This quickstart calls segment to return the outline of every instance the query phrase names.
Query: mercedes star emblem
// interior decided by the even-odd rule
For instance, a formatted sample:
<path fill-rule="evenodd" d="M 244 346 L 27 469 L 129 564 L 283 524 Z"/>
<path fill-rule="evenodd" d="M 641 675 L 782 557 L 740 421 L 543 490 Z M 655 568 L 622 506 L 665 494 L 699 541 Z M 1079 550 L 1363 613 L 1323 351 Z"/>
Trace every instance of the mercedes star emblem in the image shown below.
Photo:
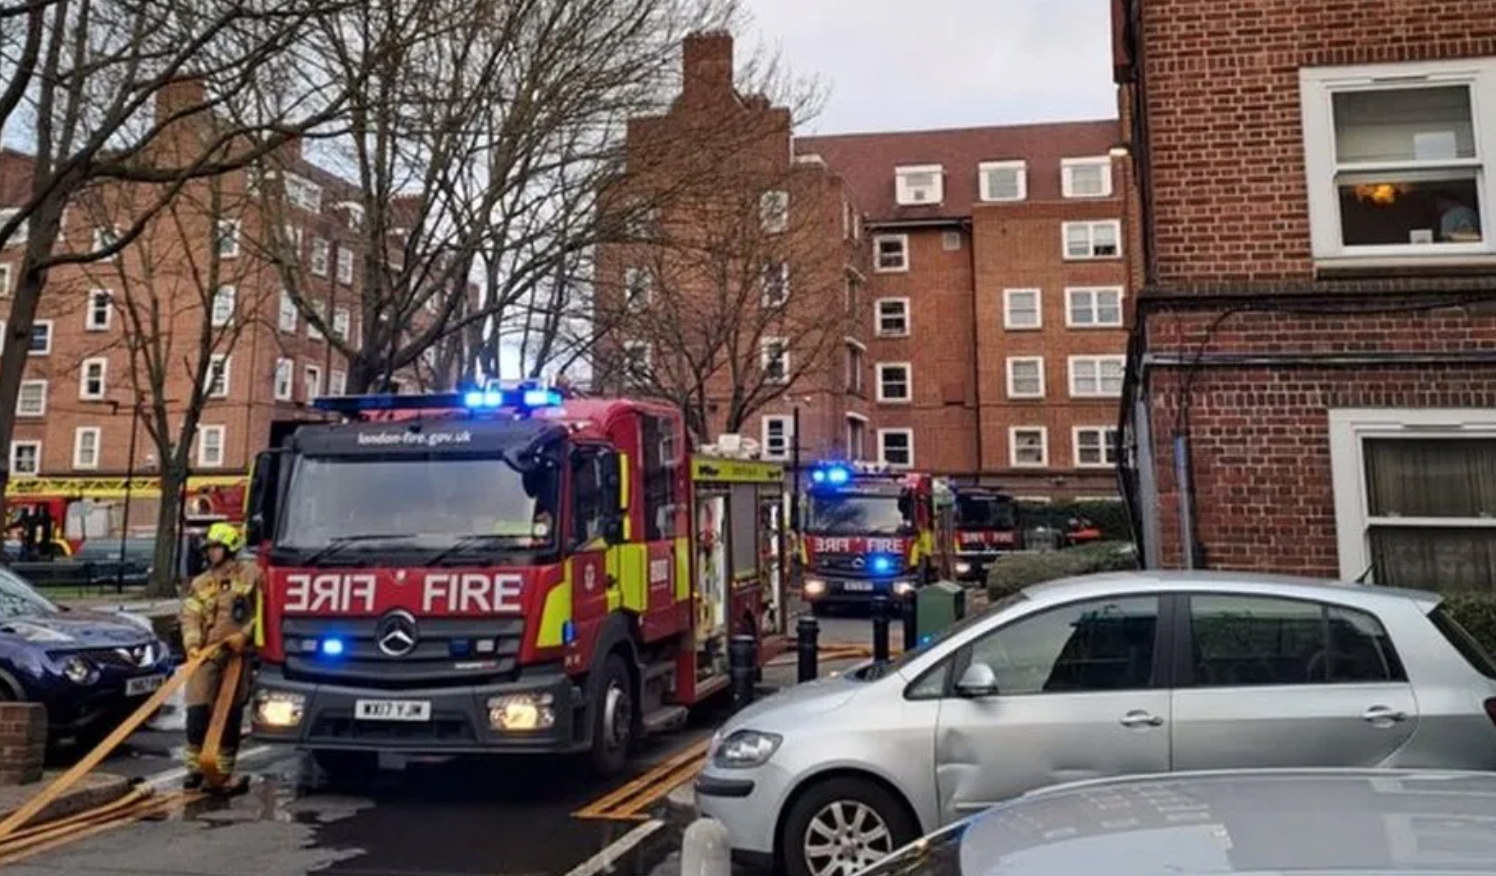
<path fill-rule="evenodd" d="M 860 569 L 864 567 L 866 561 L 860 556 L 853 559 L 851 564 L 853 568 Z"/>
<path fill-rule="evenodd" d="M 402 657 L 412 652 L 415 648 L 418 640 L 415 618 L 408 612 L 402 610 L 392 612 L 381 618 L 376 627 L 375 634 L 376 642 L 381 652 L 392 657 Z"/>

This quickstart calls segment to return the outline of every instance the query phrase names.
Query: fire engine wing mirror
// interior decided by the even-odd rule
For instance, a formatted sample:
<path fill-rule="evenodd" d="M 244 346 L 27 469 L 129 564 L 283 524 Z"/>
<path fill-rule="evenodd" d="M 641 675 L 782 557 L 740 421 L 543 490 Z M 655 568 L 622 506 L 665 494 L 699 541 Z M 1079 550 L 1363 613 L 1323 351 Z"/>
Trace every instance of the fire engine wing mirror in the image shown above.
<path fill-rule="evenodd" d="M 246 495 L 245 519 L 246 523 L 246 544 L 257 545 L 274 533 L 282 464 L 285 454 L 283 449 L 262 451 L 256 456 L 251 473 L 249 489 Z"/>

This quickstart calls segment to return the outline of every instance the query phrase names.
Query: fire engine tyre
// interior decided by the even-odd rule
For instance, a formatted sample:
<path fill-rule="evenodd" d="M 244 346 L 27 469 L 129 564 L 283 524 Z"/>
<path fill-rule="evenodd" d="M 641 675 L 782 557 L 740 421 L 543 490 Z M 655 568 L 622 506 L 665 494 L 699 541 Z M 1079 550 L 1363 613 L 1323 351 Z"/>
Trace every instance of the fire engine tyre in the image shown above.
<path fill-rule="evenodd" d="M 616 775 L 627 766 L 638 735 L 640 723 L 632 680 L 624 660 L 618 653 L 608 655 L 594 680 L 591 708 L 592 720 L 592 743 L 590 758 L 594 771 L 604 776 Z"/>
<path fill-rule="evenodd" d="M 855 776 L 841 776 L 815 784 L 800 795 L 787 814 L 780 839 L 779 857 L 787 876 L 832 876 L 863 869 L 917 838 L 919 834 L 918 826 L 901 801 L 878 783 Z"/>

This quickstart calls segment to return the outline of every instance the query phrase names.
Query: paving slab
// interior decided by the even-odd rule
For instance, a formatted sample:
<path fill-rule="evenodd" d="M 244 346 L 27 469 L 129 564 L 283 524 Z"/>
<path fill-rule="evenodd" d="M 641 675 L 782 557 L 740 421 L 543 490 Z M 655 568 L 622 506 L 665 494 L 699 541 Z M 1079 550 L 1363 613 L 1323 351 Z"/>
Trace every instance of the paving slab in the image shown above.
<path fill-rule="evenodd" d="M 34 818 L 22 827 L 33 827 L 47 822 L 69 817 L 78 813 L 111 803 L 129 792 L 132 781 L 123 776 L 105 772 L 93 772 L 83 777 L 76 784 L 46 807 Z M 0 822 L 8 817 L 45 789 L 50 783 L 62 775 L 64 771 L 48 771 L 39 783 L 23 785 L 0 786 Z"/>

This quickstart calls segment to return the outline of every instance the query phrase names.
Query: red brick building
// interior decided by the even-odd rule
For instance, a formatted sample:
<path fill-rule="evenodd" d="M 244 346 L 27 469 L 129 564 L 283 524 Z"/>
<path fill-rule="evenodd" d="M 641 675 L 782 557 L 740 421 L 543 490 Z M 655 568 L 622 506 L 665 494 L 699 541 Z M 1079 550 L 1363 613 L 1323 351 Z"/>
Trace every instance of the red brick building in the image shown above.
<path fill-rule="evenodd" d="M 1141 291 L 1124 402 L 1132 460 L 1127 489 L 1149 564 L 1286 571 L 1425 587 L 1493 586 L 1496 571 L 1496 235 L 1496 0 L 1420 5 L 1382 0 L 1118 0 L 1114 4 L 1116 79 L 1140 185 Z"/>
<path fill-rule="evenodd" d="M 759 440 L 772 457 L 788 454 L 795 405 L 800 408 L 802 449 L 807 458 L 840 454 L 990 483 L 1027 497 L 1115 497 L 1115 441 L 1131 304 L 1123 223 L 1130 183 L 1115 153 L 1121 138 L 1117 121 L 1100 121 L 952 130 L 791 138 L 789 111 L 737 93 L 732 82 L 732 41 L 721 34 L 687 40 L 683 94 L 667 116 L 637 121 L 630 129 L 630 164 L 686 168 L 685 159 L 660 159 L 660 142 L 690 145 L 747 126 L 740 119 L 762 117 L 769 133 L 751 150 L 770 178 L 790 179 L 789 214 L 804 218 L 817 263 L 839 266 L 814 278 L 810 305 L 821 319 L 840 323 L 837 348 L 752 417 L 742 432 Z M 599 296 L 604 314 L 611 313 L 644 249 L 614 245 L 599 258 Z M 718 379 L 710 384 L 718 406 L 725 405 L 730 386 Z M 615 377 L 606 353 L 598 359 L 604 387 Z M 633 343 L 626 332 L 605 330 L 613 347 Z M 708 283 L 676 291 L 706 297 Z M 673 221 L 690 226 L 690 211 Z"/>

